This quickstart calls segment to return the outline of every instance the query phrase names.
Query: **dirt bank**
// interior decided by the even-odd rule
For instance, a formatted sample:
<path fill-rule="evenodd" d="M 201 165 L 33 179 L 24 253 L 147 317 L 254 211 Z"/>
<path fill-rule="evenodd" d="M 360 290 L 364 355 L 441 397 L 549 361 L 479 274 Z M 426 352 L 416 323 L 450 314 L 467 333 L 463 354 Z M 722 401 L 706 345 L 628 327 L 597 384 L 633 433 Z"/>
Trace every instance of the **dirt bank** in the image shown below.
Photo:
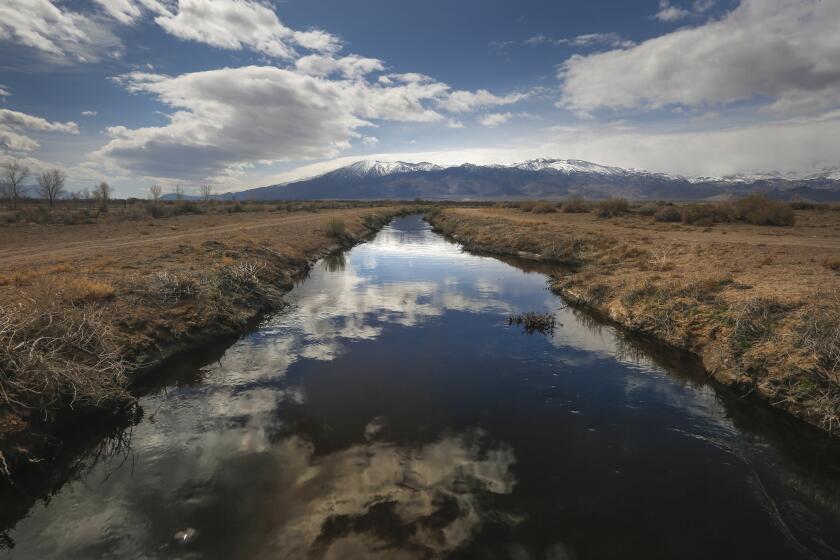
<path fill-rule="evenodd" d="M 710 227 L 659 222 L 634 212 L 608 220 L 589 213 L 528 213 L 515 208 L 449 209 L 429 216 L 434 227 L 474 251 L 531 258 L 559 265 L 551 275 L 551 288 L 572 304 L 590 307 L 621 326 L 648 334 L 699 356 L 710 375 L 723 384 L 763 397 L 771 404 L 836 435 L 840 420 L 840 273 L 840 212 L 824 209 L 798 210 L 794 227 L 769 227 L 738 223 L 716 224 Z"/>
<path fill-rule="evenodd" d="M 378 229 L 400 209 L 376 207 L 287 212 L 213 213 L 175 216 L 164 219 L 120 220 L 106 217 L 94 223 L 78 225 L 15 224 L 0 228 L 4 240 L 0 248 L 0 475 L 10 476 L 21 463 L 49 458 L 50 423 L 70 410 L 82 415 L 94 410 L 124 410 L 133 406 L 130 384 L 174 355 L 241 332 L 256 315 L 282 305 L 282 297 L 320 256 L 353 245 Z"/>

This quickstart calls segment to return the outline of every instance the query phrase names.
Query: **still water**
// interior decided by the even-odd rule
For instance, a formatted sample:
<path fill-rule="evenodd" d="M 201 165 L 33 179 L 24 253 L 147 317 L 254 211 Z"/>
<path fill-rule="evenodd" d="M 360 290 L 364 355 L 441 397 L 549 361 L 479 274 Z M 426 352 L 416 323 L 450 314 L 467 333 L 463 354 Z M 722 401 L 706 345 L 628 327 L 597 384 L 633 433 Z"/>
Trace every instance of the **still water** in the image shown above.
<path fill-rule="evenodd" d="M 805 426 L 707 384 L 690 359 L 621 334 L 567 308 L 546 289 L 546 277 L 494 259 L 471 255 L 433 233 L 418 216 L 397 219 L 373 239 L 341 256 L 323 260 L 288 296 L 290 307 L 265 319 L 252 333 L 192 365 L 173 366 L 142 400 L 144 418 L 103 451 L 79 453 L 77 473 L 47 501 L 40 500 L 7 533 L 10 558 L 513 558 L 517 559 L 656 558 L 836 558 L 840 556 L 840 457 L 838 446 Z M 553 334 L 526 334 L 505 320 L 512 312 L 549 311 L 559 321 Z"/>

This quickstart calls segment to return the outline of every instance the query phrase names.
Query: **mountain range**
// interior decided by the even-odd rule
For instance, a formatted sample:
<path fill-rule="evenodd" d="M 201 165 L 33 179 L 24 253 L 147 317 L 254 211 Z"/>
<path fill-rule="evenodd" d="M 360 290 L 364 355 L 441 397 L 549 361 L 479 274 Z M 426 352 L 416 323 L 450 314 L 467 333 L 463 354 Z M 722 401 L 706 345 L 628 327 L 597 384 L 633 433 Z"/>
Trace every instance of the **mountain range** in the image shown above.
<path fill-rule="evenodd" d="M 605 166 L 585 161 L 541 158 L 508 165 L 480 165 L 468 164 L 444 167 L 427 162 L 415 163 L 380 161 L 360 161 L 309 179 L 217 195 L 218 199 L 268 200 L 344 199 L 349 200 L 394 199 L 408 200 L 416 198 L 446 200 L 552 199 L 578 195 L 594 199 L 618 196 L 630 199 L 713 200 L 757 192 L 784 200 L 799 199 L 823 202 L 840 200 L 840 167 L 798 178 L 775 173 L 739 176 L 690 178 L 635 169 Z"/>

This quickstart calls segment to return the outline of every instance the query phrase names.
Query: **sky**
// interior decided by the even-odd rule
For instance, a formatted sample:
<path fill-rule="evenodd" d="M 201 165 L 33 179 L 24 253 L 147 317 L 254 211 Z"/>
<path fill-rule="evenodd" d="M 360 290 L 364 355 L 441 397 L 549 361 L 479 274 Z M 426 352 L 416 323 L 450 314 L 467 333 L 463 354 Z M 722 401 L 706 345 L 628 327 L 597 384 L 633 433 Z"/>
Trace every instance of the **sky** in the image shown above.
<path fill-rule="evenodd" d="M 120 196 L 146 196 L 152 183 L 189 190 L 210 182 L 219 193 L 309 177 L 360 159 L 427 161 L 440 164 L 509 163 L 538 157 L 572 159 L 697 177 L 772 172 L 802 176 L 840 165 L 840 0 L 353 0 L 1 0 L 0 17 L 0 160 L 18 158 L 34 171 L 57 167 L 66 170 L 70 189 L 88 188 L 107 180 Z"/>

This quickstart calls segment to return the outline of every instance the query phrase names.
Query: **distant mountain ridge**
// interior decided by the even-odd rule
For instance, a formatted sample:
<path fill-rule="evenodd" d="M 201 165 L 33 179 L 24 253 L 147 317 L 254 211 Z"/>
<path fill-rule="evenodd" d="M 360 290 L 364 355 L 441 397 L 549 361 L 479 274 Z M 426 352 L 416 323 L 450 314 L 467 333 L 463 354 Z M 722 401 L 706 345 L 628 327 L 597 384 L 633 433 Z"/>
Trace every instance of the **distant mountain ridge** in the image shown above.
<path fill-rule="evenodd" d="M 605 166 L 581 160 L 539 158 L 509 165 L 483 165 L 467 164 L 445 167 L 427 162 L 413 163 L 397 161 L 360 161 L 318 176 L 285 184 L 274 185 L 219 195 L 219 199 L 262 200 L 345 199 L 350 200 L 392 199 L 473 200 L 541 198 L 548 199 L 578 195 L 590 198 L 617 196 L 634 199 L 710 200 L 758 192 L 780 199 L 798 198 L 815 201 L 840 201 L 840 166 L 799 179 L 774 174 L 692 178 L 642 170 Z"/>

